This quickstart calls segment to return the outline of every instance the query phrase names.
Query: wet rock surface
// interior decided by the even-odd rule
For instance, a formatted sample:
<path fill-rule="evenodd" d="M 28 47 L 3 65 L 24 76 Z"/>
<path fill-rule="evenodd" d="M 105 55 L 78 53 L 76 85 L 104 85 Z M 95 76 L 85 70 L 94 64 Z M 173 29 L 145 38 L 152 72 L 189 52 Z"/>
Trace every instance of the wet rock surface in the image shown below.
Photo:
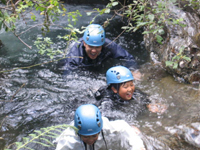
<path fill-rule="evenodd" d="M 171 22 L 171 24 L 167 21 L 163 24 L 165 33 L 161 35 L 163 39 L 162 44 L 159 44 L 156 40 L 156 36 L 152 34 L 146 34 L 144 37 L 146 48 L 148 50 L 153 54 L 153 56 L 157 55 L 157 58 L 153 57 L 152 59 L 155 63 L 155 61 L 160 62 L 165 69 L 171 74 L 172 74 L 175 79 L 180 82 L 185 82 L 195 84 L 200 82 L 200 25 L 199 8 L 198 6 L 195 8 L 187 3 L 180 3 L 176 5 L 169 2 L 164 2 L 161 4 L 166 6 L 162 13 L 166 13 L 165 18 L 167 20 L 174 19 L 174 20 L 182 18 L 184 20 L 179 23 L 186 25 L 182 27 L 176 23 L 175 24 Z M 172 61 L 177 63 L 177 68 L 173 68 L 173 65 L 166 67 L 165 61 Z M 150 7 L 152 8 L 157 6 L 156 2 L 159 2 L 156 0 L 150 0 Z M 181 57 L 178 59 L 174 59 L 178 55 Z M 180 52 L 182 48 L 184 50 L 181 52 Z M 148 28 L 145 30 L 149 30 Z M 183 57 L 187 57 L 186 59 Z"/>
<path fill-rule="evenodd" d="M 167 129 L 171 134 L 176 136 L 179 139 L 183 140 L 185 142 L 198 148 L 200 148 L 200 122 L 195 122 L 188 124 L 184 124 L 172 127 L 167 128 Z"/>

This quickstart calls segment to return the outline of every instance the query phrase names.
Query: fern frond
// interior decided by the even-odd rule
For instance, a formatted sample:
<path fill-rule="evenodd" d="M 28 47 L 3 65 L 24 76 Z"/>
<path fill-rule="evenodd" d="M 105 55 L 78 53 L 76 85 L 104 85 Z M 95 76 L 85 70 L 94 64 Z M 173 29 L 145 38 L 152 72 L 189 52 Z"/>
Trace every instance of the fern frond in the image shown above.
<path fill-rule="evenodd" d="M 30 141 L 29 140 L 29 138 L 25 137 L 23 137 L 23 141 L 26 142 Z"/>
<path fill-rule="evenodd" d="M 76 133 L 79 130 L 76 127 L 64 124 L 62 125 L 53 126 L 45 128 L 41 128 L 40 130 L 35 130 L 34 133 L 30 134 L 29 133 L 29 137 L 23 137 L 23 142 L 15 142 L 16 148 L 17 146 L 16 150 L 24 149 L 33 150 L 32 148 L 28 146 L 28 145 L 32 143 L 41 145 L 45 147 L 55 147 L 55 146 L 52 141 L 54 141 L 51 139 L 54 139 L 59 136 L 62 132 L 64 130 L 68 128 L 71 128 L 75 130 Z M 9 148 L 9 147 L 10 146 L 6 147 Z M 49 140 L 50 139 L 52 140 Z"/>
<path fill-rule="evenodd" d="M 52 142 L 45 138 L 41 138 L 39 139 L 43 140 L 49 144 L 54 147 L 54 143 L 53 145 Z"/>
<path fill-rule="evenodd" d="M 41 142 L 35 141 L 32 142 L 35 143 L 45 146 L 43 147 L 49 147 L 52 146 Z"/>
<path fill-rule="evenodd" d="M 58 136 L 58 134 L 50 132 L 51 133 L 47 133 L 49 134 L 47 135 Z"/>
<path fill-rule="evenodd" d="M 49 134 L 45 135 L 46 137 L 53 138 L 53 139 L 59 136 L 59 134 L 55 136 L 51 135 L 47 135 Z"/>
<path fill-rule="evenodd" d="M 39 134 L 41 134 L 43 133 L 39 130 L 38 130 L 33 131 Z M 43 127 L 42 129 L 44 129 Z"/>

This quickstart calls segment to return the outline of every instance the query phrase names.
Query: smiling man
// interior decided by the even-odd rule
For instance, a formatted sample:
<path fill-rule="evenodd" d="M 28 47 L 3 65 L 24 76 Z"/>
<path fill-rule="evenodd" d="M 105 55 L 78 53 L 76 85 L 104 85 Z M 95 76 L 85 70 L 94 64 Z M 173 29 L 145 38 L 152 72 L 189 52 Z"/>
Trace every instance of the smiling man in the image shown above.
<path fill-rule="evenodd" d="M 124 49 L 120 46 L 114 42 L 110 40 L 105 37 L 105 32 L 102 26 L 98 24 L 90 24 L 86 29 L 83 36 L 78 42 L 74 43 L 71 43 L 74 45 L 69 47 L 71 47 L 71 48 L 65 59 L 61 61 L 61 65 L 64 66 L 64 75 L 71 71 L 72 70 L 74 70 L 78 68 L 85 68 L 89 70 L 92 69 L 97 69 L 98 71 L 98 67 L 102 67 L 102 63 L 106 60 L 110 58 L 118 59 L 122 59 L 126 61 L 126 67 L 131 67 L 136 70 L 136 62 L 132 55 L 130 54 Z"/>

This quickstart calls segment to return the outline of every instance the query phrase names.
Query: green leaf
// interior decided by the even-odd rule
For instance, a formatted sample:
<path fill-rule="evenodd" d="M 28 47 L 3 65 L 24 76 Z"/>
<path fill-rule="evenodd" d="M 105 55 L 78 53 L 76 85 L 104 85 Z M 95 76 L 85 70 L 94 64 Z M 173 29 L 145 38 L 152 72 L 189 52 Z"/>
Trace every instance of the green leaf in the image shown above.
<path fill-rule="evenodd" d="M 50 147 L 52 145 L 50 145 L 36 141 L 33 141 L 31 142 L 39 144 L 45 147 Z"/>
<path fill-rule="evenodd" d="M 174 63 L 173 69 L 177 69 L 178 67 L 178 63 Z"/>
<path fill-rule="evenodd" d="M 31 14 L 31 18 L 34 22 L 36 20 L 36 16 L 33 14 L 32 16 Z"/>
<path fill-rule="evenodd" d="M 163 44 L 162 43 L 163 38 L 159 35 L 156 35 L 156 39 L 159 44 Z"/>
<path fill-rule="evenodd" d="M 17 146 L 18 147 L 22 146 L 22 142 L 15 142 L 15 143 Z"/>
<path fill-rule="evenodd" d="M 105 11 L 105 13 L 110 13 L 110 9 L 108 7 Z"/>
<path fill-rule="evenodd" d="M 52 143 L 52 142 L 45 138 L 41 138 L 39 139 L 43 140 L 53 146 L 54 146 Z"/>
<path fill-rule="evenodd" d="M 184 56 L 182 58 L 190 62 L 191 60 L 191 58 Z"/>
<path fill-rule="evenodd" d="M 139 22 L 138 21 L 137 26 L 143 26 L 148 24 L 148 22 Z"/>
<path fill-rule="evenodd" d="M 148 34 L 152 32 L 149 31 L 145 31 L 141 34 Z"/>
<path fill-rule="evenodd" d="M 31 136 L 33 138 L 37 136 L 36 134 L 29 134 L 29 136 Z"/>
<path fill-rule="evenodd" d="M 89 16 L 94 12 L 87 12 L 86 14 Z"/>
<path fill-rule="evenodd" d="M 163 29 L 159 29 L 158 32 L 160 34 L 164 34 L 165 33 Z"/>
<path fill-rule="evenodd" d="M 172 61 L 177 60 L 178 60 L 182 57 L 181 56 L 177 54 L 178 55 L 175 55 L 172 59 Z"/>
<path fill-rule="evenodd" d="M 167 61 L 165 62 L 166 66 L 173 66 L 174 62 L 170 61 Z"/>
<path fill-rule="evenodd" d="M 153 14 L 149 14 L 148 17 L 150 21 L 153 21 L 155 17 L 154 16 Z"/>
<path fill-rule="evenodd" d="M 114 2 L 113 1 L 112 6 L 114 6 L 118 5 L 118 2 Z"/>
<path fill-rule="evenodd" d="M 23 137 L 23 140 L 26 144 L 29 140 L 29 138 L 25 137 Z"/>

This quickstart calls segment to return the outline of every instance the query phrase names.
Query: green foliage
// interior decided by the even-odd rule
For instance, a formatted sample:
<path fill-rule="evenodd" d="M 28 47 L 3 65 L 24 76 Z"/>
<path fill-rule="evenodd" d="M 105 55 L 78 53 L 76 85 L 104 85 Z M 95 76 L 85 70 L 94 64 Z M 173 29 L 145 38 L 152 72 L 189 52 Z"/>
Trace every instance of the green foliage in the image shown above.
<path fill-rule="evenodd" d="M 167 61 L 165 62 L 166 66 L 170 66 L 174 69 L 177 69 L 178 68 L 178 64 L 180 60 L 185 60 L 189 62 L 192 60 L 188 57 L 184 55 L 183 54 L 185 47 L 181 47 L 179 53 L 175 55 L 172 59 L 172 61 Z"/>
<path fill-rule="evenodd" d="M 81 16 L 80 17 L 83 15 L 78 11 L 80 10 L 77 10 L 73 12 L 69 12 L 68 15 L 68 20 L 69 24 L 71 21 L 74 22 L 75 25 L 77 20 L 78 21 L 77 17 Z"/>
<path fill-rule="evenodd" d="M 165 33 L 164 28 L 165 24 L 172 25 L 178 25 L 182 27 L 183 27 L 187 26 L 183 24 L 183 20 L 182 18 L 174 19 L 169 17 L 170 12 L 167 7 L 168 4 L 171 3 L 177 4 L 177 0 L 163 1 L 158 1 L 155 6 L 151 9 L 148 5 L 150 0 L 140 0 L 134 1 L 131 3 L 127 5 L 123 5 L 116 0 L 110 0 L 111 2 L 107 4 L 105 9 L 100 10 L 99 8 L 95 8 L 94 11 L 88 12 L 86 14 L 90 15 L 95 12 L 96 12 L 100 15 L 104 14 L 105 13 L 109 13 L 114 12 L 116 16 L 117 15 L 127 18 L 128 21 L 126 26 L 121 27 L 128 32 L 134 32 L 141 28 L 145 28 L 147 30 L 142 33 L 145 34 L 154 34 L 158 43 L 162 44 L 163 39 L 162 35 Z M 113 18 L 105 20 L 106 24 Z M 121 7 L 116 10 L 115 8 L 117 8 L 115 6 Z"/>
<path fill-rule="evenodd" d="M 43 147 L 55 147 L 54 143 L 53 145 L 53 140 L 54 140 L 60 135 L 62 131 L 69 127 L 70 128 L 74 129 L 77 133 L 78 129 L 76 127 L 64 124 L 62 125 L 53 126 L 45 128 L 41 128 L 40 130 L 35 130 L 31 135 L 30 133 L 28 137 L 24 137 L 22 142 L 16 142 L 11 146 L 15 145 L 15 150 L 26 149 L 33 150 L 30 145 L 35 143 L 41 145 Z M 12 150 L 10 149 L 9 149 L 11 145 L 4 150 Z"/>
<path fill-rule="evenodd" d="M 52 46 L 53 43 L 50 38 L 46 37 L 47 38 L 41 38 L 39 37 L 34 43 L 39 50 L 39 52 L 42 56 L 44 54 L 48 55 L 52 60 L 56 54 L 62 54 L 63 52 L 58 49 L 55 50 Z"/>
<path fill-rule="evenodd" d="M 38 50 L 39 48 L 39 52 L 38 53 L 42 55 L 46 54 L 47 55 L 52 59 L 58 54 L 62 54 L 64 56 L 66 55 L 66 51 L 64 51 L 64 52 L 59 49 L 55 49 L 53 45 L 54 45 L 54 44 L 50 38 L 49 37 L 41 38 L 43 37 L 38 37 L 36 41 L 35 40 L 34 44 L 37 48 Z M 73 41 L 78 42 L 78 38 L 77 33 L 82 34 L 84 31 L 85 30 L 81 31 L 78 29 L 73 27 L 73 25 L 69 24 L 68 25 L 68 26 L 64 28 L 65 30 L 69 31 L 69 33 L 63 36 L 57 36 L 57 38 L 61 39 L 65 39 L 67 42 L 67 47 L 69 46 L 71 41 Z"/>
<path fill-rule="evenodd" d="M 6 4 L 6 0 L 2 0 L 0 1 L 4 4 Z"/>
<path fill-rule="evenodd" d="M 195 10 L 199 10 L 200 8 L 200 1 L 198 0 L 182 0 L 186 2 L 187 2 L 186 6 L 189 6 Z"/>
<path fill-rule="evenodd" d="M 53 0 L 47 1 L 37 0 L 33 1 L 29 0 L 20 0 L 16 3 L 15 3 L 12 1 L 8 1 L 8 4 L 1 8 L 0 15 L 0 24 L 3 24 L 2 28 L 9 28 L 5 31 L 15 31 L 16 27 L 15 28 L 15 24 L 18 19 L 25 18 L 24 16 L 25 16 L 29 13 L 31 13 L 31 18 L 34 22 L 37 19 L 32 10 L 40 11 L 41 13 L 39 14 L 44 16 L 43 24 L 47 29 L 48 31 L 48 26 L 50 25 L 51 21 L 53 22 L 58 19 L 57 17 L 66 12 L 66 10 L 59 2 L 59 0 Z M 63 8 L 61 11 L 60 7 Z M 3 0 L 2 2 L 5 4 Z"/>
<path fill-rule="evenodd" d="M 184 27 L 183 20 L 182 18 L 175 19 L 169 17 L 169 11 L 167 7 L 168 3 L 178 4 L 179 1 L 175 0 L 164 1 L 160 1 L 156 2 L 156 4 L 153 8 L 149 8 L 149 0 L 133 0 L 133 2 L 126 5 L 125 3 L 123 4 L 116 0 L 110 0 L 106 7 L 102 9 L 96 8 L 95 7 L 93 11 L 87 12 L 87 15 L 91 15 L 93 12 L 98 14 L 92 19 L 90 23 L 94 22 L 97 16 L 102 15 L 106 13 L 114 13 L 113 17 L 109 19 L 108 17 L 105 21 L 104 26 L 105 28 L 115 16 L 118 15 L 128 20 L 127 24 L 121 28 L 129 32 L 134 32 L 141 28 L 145 28 L 147 30 L 142 33 L 144 34 L 154 34 L 157 42 L 162 44 L 164 31 L 164 27 L 166 23 L 169 25 L 178 25 Z M 16 27 L 15 25 L 16 21 L 20 18 L 24 18 L 24 17 L 27 13 L 31 13 L 31 18 L 33 21 L 37 21 L 37 17 L 32 10 L 40 11 L 40 15 L 44 16 L 43 25 L 41 29 L 44 33 L 49 31 L 49 27 L 54 21 L 58 20 L 58 16 L 62 15 L 63 16 L 68 15 L 67 22 L 68 20 L 68 25 L 65 29 L 72 31 L 63 37 L 62 38 L 68 41 L 77 40 L 77 36 L 75 32 L 80 33 L 80 31 L 72 26 L 72 21 L 75 25 L 79 17 L 83 16 L 78 10 L 71 12 L 67 12 L 67 11 L 59 0 L 53 0 L 47 1 L 37 0 L 33 1 L 29 0 L 19 0 L 18 3 L 12 3 L 12 1 L 9 1 L 11 7 L 10 11 L 5 5 L 5 9 L 0 9 L 0 29 L 3 28 L 7 31 L 15 31 Z M 198 6 L 199 9 L 200 4 L 199 0 L 181 0 L 187 2 L 189 6 Z M 43 54 L 45 50 L 41 50 L 40 53 Z M 4 3 L 5 3 L 5 0 L 0 0 Z"/>

